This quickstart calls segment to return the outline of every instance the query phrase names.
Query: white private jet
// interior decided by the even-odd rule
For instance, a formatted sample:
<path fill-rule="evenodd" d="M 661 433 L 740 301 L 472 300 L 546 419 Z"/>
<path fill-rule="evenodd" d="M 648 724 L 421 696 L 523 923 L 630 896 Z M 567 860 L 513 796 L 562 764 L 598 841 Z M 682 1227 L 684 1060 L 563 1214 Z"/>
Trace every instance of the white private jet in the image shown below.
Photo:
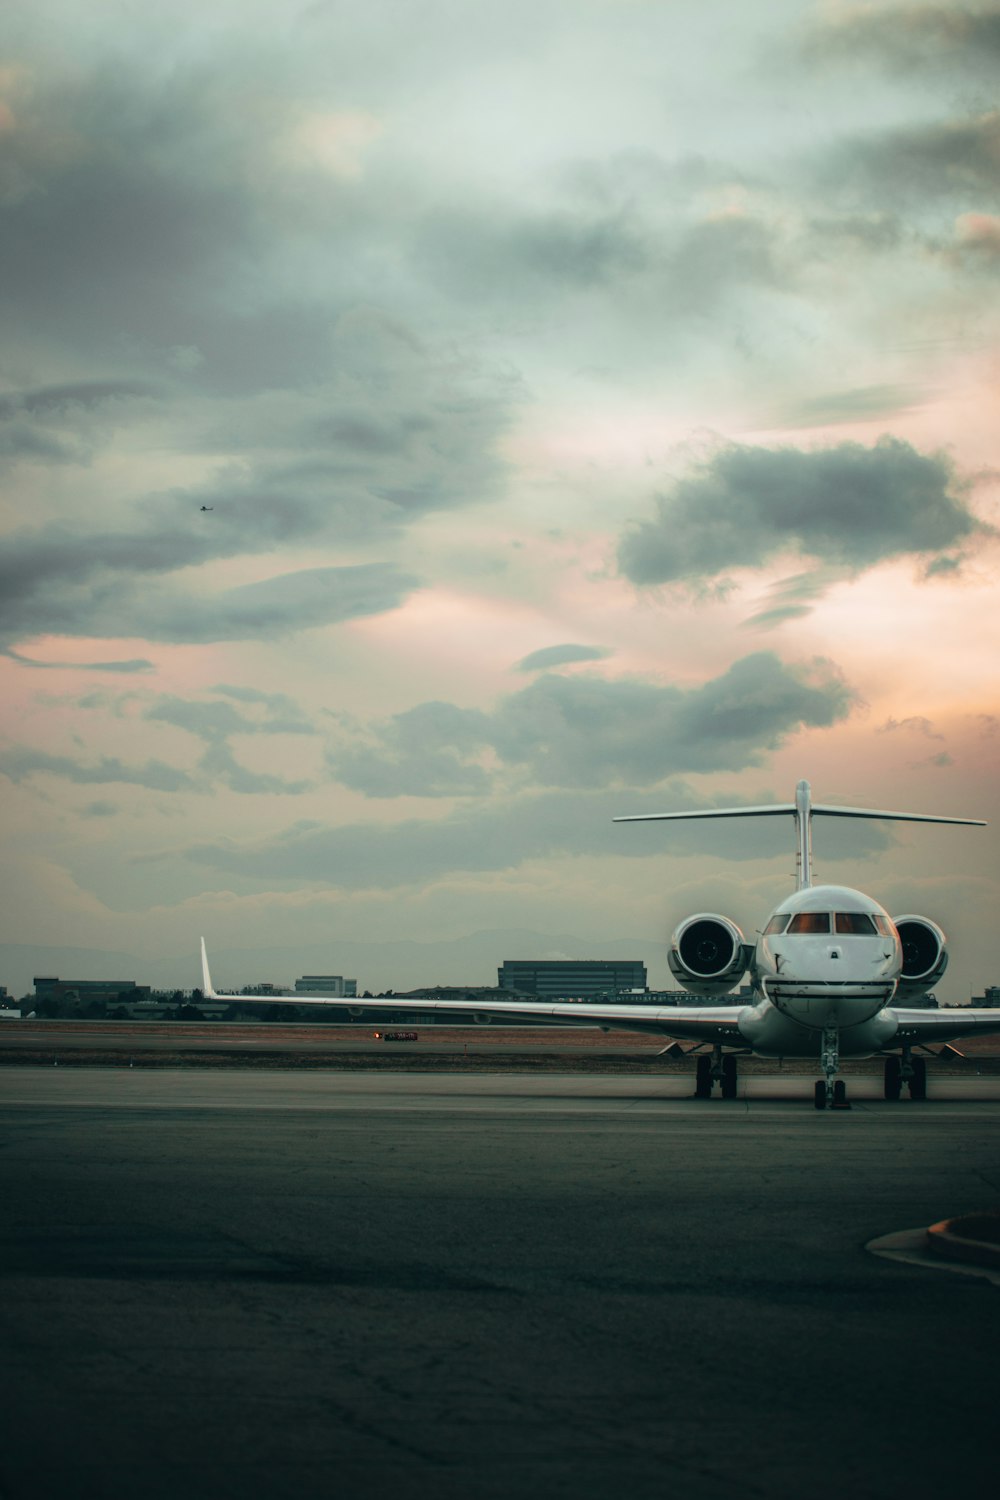
<path fill-rule="evenodd" d="M 931 919 L 913 914 L 892 918 L 873 898 L 848 887 L 812 884 L 811 822 L 814 815 L 986 826 L 979 820 L 812 804 L 809 782 L 800 781 L 793 803 L 623 817 L 615 822 L 756 816 L 794 816 L 797 839 L 797 889 L 771 915 L 753 946 L 727 917 L 701 912 L 682 921 L 672 936 L 668 965 L 685 990 L 715 1003 L 663 1006 L 598 1002 L 492 1002 L 470 1006 L 468 1002 L 426 999 L 364 1000 L 364 1010 L 456 1012 L 506 1020 L 526 1019 L 655 1033 L 696 1043 L 696 1098 L 709 1098 L 718 1082 L 723 1100 L 737 1097 L 739 1055 L 818 1059 L 823 1076 L 815 1085 L 815 1108 L 848 1108 L 845 1080 L 837 1078 L 840 1057 L 885 1056 L 884 1098 L 898 1101 L 905 1082 L 913 1099 L 926 1098 L 926 1061 L 913 1050 L 1000 1030 L 1000 1008 L 938 1008 L 916 1004 L 944 974 L 948 959 L 945 934 Z M 267 997 L 265 1003 L 357 1007 L 357 999 L 311 997 Z M 261 996 L 216 996 L 202 939 L 203 988 L 205 997 L 261 1001 Z M 748 974 L 753 996 L 736 1004 L 717 1003 Z M 664 1051 L 682 1051 L 676 1041 Z"/>

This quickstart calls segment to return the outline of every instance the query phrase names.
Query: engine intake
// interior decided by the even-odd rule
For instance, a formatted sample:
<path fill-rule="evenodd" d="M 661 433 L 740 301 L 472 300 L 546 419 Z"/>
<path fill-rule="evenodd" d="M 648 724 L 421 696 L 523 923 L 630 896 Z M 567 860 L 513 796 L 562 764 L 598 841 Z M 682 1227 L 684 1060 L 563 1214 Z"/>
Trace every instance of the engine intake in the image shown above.
<path fill-rule="evenodd" d="M 902 970 L 895 998 L 904 1003 L 925 994 L 940 980 L 946 970 L 949 956 L 946 951 L 947 939 L 942 930 L 931 920 L 918 915 L 909 914 L 894 919 L 902 947 Z"/>
<path fill-rule="evenodd" d="M 725 994 L 737 984 L 745 972 L 748 964 L 748 951 L 741 930 L 725 916 L 704 913 L 692 916 L 681 923 L 673 934 L 668 960 L 670 970 L 686 990 L 695 994 L 710 997 Z"/>

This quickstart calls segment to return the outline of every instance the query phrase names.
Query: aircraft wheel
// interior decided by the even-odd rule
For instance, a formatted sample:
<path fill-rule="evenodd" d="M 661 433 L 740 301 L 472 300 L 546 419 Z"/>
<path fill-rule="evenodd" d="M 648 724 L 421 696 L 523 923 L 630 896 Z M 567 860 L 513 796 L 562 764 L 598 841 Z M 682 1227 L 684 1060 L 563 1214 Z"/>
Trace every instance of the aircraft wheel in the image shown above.
<path fill-rule="evenodd" d="M 728 1054 L 722 1058 L 722 1072 L 721 1091 L 723 1099 L 736 1099 L 738 1094 L 738 1067 L 736 1055 Z"/>
<path fill-rule="evenodd" d="M 817 1080 L 815 1084 L 814 1095 L 815 1109 L 822 1110 L 826 1108 L 826 1086 L 824 1080 Z"/>
<path fill-rule="evenodd" d="M 834 1082 L 833 1099 L 833 1108 L 848 1109 L 846 1085 L 844 1079 L 839 1079 Z"/>
<path fill-rule="evenodd" d="M 712 1091 L 712 1060 L 709 1054 L 699 1055 L 696 1061 L 696 1075 L 695 1098 L 710 1098 Z"/>
<path fill-rule="evenodd" d="M 894 1101 L 899 1100 L 901 1091 L 901 1063 L 899 1057 L 892 1055 L 885 1058 L 884 1071 L 884 1099 Z"/>
<path fill-rule="evenodd" d="M 920 1101 L 927 1100 L 926 1060 L 922 1058 L 913 1058 L 912 1063 L 912 1075 L 909 1081 L 909 1092 L 911 1100 Z"/>

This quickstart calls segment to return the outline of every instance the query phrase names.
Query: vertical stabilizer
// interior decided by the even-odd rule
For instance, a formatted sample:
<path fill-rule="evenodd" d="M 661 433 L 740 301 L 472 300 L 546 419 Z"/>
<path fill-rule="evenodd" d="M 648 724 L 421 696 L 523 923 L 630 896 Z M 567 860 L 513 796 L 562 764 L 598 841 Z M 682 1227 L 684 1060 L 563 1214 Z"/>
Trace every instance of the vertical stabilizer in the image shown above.
<path fill-rule="evenodd" d="M 812 883 L 811 861 L 812 855 L 811 841 L 812 821 L 811 789 L 808 781 L 802 780 L 796 785 L 795 804 L 795 819 L 797 843 L 796 889 L 801 890 L 809 888 Z"/>
<path fill-rule="evenodd" d="M 204 936 L 201 940 L 202 993 L 207 1000 L 217 998 L 212 984 Z"/>

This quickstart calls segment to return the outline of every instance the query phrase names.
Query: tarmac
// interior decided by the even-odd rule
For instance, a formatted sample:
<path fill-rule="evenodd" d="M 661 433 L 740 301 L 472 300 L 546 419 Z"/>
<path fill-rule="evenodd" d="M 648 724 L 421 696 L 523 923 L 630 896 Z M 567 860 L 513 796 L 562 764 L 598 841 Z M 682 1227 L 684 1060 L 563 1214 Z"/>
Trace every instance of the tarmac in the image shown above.
<path fill-rule="evenodd" d="M 0 1071 L 0 1171 L 6 1207 L 0 1237 L 0 1334 L 5 1352 L 0 1481 L 2 1500 L 237 1497 L 475 1500 L 692 1496 L 924 1497 L 991 1483 L 996 1471 L 995 1366 L 1000 1304 L 993 1280 L 866 1250 L 905 1227 L 967 1216 L 1000 1198 L 1000 1099 L 942 1096 L 920 1104 L 865 1099 L 844 1115 L 813 1110 L 807 1078 L 797 1094 L 695 1102 L 651 1077 L 52 1067 Z"/>

